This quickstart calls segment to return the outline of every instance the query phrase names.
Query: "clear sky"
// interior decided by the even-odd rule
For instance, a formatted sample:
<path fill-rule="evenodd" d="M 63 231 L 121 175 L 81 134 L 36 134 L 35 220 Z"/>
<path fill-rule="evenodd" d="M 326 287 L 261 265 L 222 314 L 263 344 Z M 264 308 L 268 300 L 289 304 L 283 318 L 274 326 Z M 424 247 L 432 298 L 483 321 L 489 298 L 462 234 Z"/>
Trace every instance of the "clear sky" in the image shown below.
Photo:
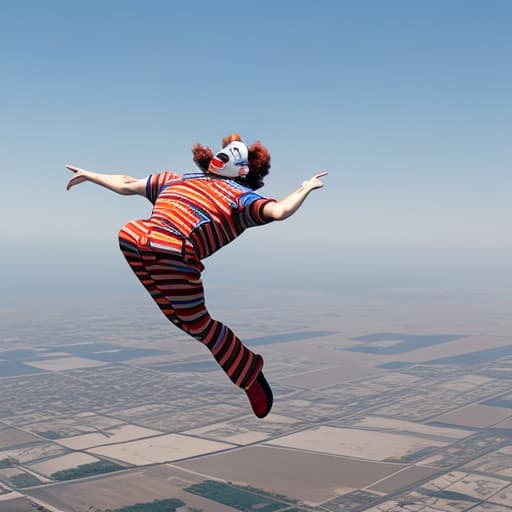
<path fill-rule="evenodd" d="M 420 283 L 453 284 L 453 275 L 468 283 L 510 282 L 512 190 L 511 166 L 512 114 L 512 3 L 506 0 L 370 1 L 286 1 L 234 2 L 114 1 L 63 2 L 49 1 L 0 2 L 0 146 L 2 235 L 0 280 L 7 286 L 55 290 L 63 284 L 80 293 L 99 280 L 113 287 L 132 280 L 117 248 L 117 230 L 130 219 L 147 217 L 151 209 L 145 199 L 120 197 L 87 183 L 66 193 L 67 163 L 103 172 L 121 172 L 140 177 L 159 170 L 192 171 L 190 146 L 198 141 L 216 148 L 223 136 L 237 130 L 248 143 L 260 138 L 271 150 L 273 166 L 262 194 L 281 198 L 316 171 L 329 170 L 324 189 L 314 193 L 296 216 L 285 222 L 253 230 L 207 262 L 208 280 L 236 285 L 241 282 L 286 285 L 329 283 L 339 287 L 365 279 L 388 284 Z"/>

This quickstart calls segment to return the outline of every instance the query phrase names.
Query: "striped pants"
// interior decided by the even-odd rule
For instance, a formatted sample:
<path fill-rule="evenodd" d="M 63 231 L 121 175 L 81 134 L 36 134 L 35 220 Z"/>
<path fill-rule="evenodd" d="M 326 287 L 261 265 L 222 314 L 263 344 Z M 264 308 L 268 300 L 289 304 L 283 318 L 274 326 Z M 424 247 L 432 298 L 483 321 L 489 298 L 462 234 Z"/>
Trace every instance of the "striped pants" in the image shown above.
<path fill-rule="evenodd" d="M 150 294 L 164 315 L 175 325 L 205 345 L 234 384 L 244 389 L 248 388 L 255 380 L 263 365 L 263 358 L 249 350 L 233 332 L 230 328 L 211 317 L 205 306 L 204 292 L 201 277 L 202 265 L 195 255 L 192 248 L 180 238 L 151 225 L 148 221 L 132 221 L 122 228 L 119 233 L 120 248 L 130 266 L 142 284 Z"/>

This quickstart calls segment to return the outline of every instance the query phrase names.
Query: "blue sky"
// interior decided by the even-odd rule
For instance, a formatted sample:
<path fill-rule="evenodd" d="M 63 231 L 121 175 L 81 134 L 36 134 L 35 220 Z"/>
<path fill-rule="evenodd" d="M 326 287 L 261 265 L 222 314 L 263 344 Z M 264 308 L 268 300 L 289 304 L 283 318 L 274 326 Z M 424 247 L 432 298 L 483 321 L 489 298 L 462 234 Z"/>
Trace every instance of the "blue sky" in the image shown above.
<path fill-rule="evenodd" d="M 117 230 L 130 219 L 147 217 L 151 209 L 143 199 L 116 196 L 86 183 L 67 193 L 65 162 L 103 172 L 121 172 L 139 177 L 160 170 L 191 171 L 190 146 L 197 141 L 216 147 L 224 134 L 239 131 L 248 142 L 260 139 L 271 149 L 273 166 L 262 194 L 282 198 L 316 171 L 329 170 L 325 188 L 313 194 L 298 214 L 286 222 L 254 230 L 210 260 L 207 276 L 213 283 L 249 281 L 284 284 L 331 282 L 338 286 L 363 278 L 384 283 L 454 284 L 453 275 L 468 283 L 500 283 L 510 269 L 511 167 L 512 91 L 512 4 L 507 1 L 317 1 L 238 3 L 234 2 L 111 1 L 105 2 L 3 2 L 0 23 L 0 108 L 2 241 L 2 281 L 8 285 L 56 289 L 56 282 L 83 292 L 96 279 L 116 288 L 130 278 L 116 247 Z"/>

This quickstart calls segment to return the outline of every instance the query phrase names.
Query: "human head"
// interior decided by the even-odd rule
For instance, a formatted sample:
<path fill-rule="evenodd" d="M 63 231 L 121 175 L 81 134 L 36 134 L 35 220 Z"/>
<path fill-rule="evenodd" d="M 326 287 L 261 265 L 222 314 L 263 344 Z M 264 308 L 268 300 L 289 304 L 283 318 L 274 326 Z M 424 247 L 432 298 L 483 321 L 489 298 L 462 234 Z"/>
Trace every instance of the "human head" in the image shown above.
<path fill-rule="evenodd" d="M 247 147 L 243 142 L 239 134 L 232 134 L 223 138 L 222 145 L 222 149 L 215 156 L 211 149 L 198 144 L 194 145 L 192 149 L 194 161 L 202 171 L 208 173 L 213 159 L 220 154 L 233 149 L 236 155 L 232 157 L 238 156 L 236 150 L 240 151 L 240 157 L 239 162 L 245 159 L 247 160 L 248 172 L 243 175 L 239 175 L 235 177 L 229 177 L 243 185 L 255 190 L 263 186 L 264 177 L 269 174 L 270 164 L 270 154 L 266 147 L 259 141 Z M 244 158 L 244 146 L 247 150 L 247 157 Z M 242 147 L 235 143 L 241 143 Z M 215 173 L 212 174 L 220 175 Z"/>
<path fill-rule="evenodd" d="M 208 172 L 224 177 L 233 178 L 245 177 L 249 173 L 248 158 L 248 148 L 243 142 L 235 140 L 230 142 L 210 160 Z"/>

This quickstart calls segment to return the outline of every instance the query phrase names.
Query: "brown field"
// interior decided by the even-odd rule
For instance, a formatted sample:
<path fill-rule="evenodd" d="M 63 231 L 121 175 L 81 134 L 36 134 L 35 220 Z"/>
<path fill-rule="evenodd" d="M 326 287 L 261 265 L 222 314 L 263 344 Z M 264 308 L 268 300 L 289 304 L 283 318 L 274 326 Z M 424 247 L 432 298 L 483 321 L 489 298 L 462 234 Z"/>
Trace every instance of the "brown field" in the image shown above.
<path fill-rule="evenodd" d="M 367 486 L 402 469 L 404 465 L 350 459 L 343 457 L 265 446 L 253 446 L 173 464 L 173 466 L 180 467 L 206 475 L 212 476 L 243 485 L 249 485 L 271 492 L 295 498 L 311 504 L 318 504 L 355 489 Z"/>
<path fill-rule="evenodd" d="M 369 488 L 369 490 L 388 494 L 389 493 L 395 492 L 404 487 L 424 479 L 438 472 L 438 469 L 417 466 L 413 466 L 405 469 L 378 482 Z"/>
<path fill-rule="evenodd" d="M 252 417 L 242 422 L 239 418 L 233 420 L 214 424 L 182 432 L 181 433 L 235 444 L 244 445 L 249 444 L 267 439 L 273 436 L 288 432 L 302 423 L 299 419 L 293 418 L 271 413 L 266 417 L 264 423 Z"/>
<path fill-rule="evenodd" d="M 106 475 L 75 482 L 65 482 L 54 485 L 27 491 L 28 495 L 63 510 L 72 510 L 76 512 L 89 512 L 99 509 L 116 509 L 137 503 L 150 502 L 156 499 L 178 498 L 182 500 L 189 506 L 208 512 L 237 512 L 233 508 L 213 502 L 204 498 L 186 492 L 181 489 L 204 479 L 165 465 L 161 465 L 145 469 Z"/>
<path fill-rule="evenodd" d="M 66 449 L 50 442 L 42 442 L 37 444 L 5 450 L 0 452 L 0 460 L 6 458 L 11 457 L 23 464 L 30 463 L 39 460 L 58 456 L 67 452 Z"/>
<path fill-rule="evenodd" d="M 8 427 L 0 429 L 0 450 L 13 447 L 27 443 L 40 441 L 40 438 L 23 431 L 13 428 Z"/>
<path fill-rule="evenodd" d="M 279 438 L 267 443 L 272 445 L 300 449 L 377 461 L 381 461 L 391 458 L 396 459 L 431 446 L 438 447 L 442 446 L 446 443 L 435 440 L 427 440 L 412 436 L 363 430 L 323 426 L 314 428 Z"/>
<path fill-rule="evenodd" d="M 178 460 L 222 450 L 233 447 L 233 445 L 176 434 L 170 434 L 155 437 L 112 445 L 108 445 L 94 448 L 87 451 L 91 453 L 101 455 L 137 466 Z"/>
<path fill-rule="evenodd" d="M 367 428 L 374 430 L 406 434 L 420 434 L 424 436 L 428 436 L 433 438 L 456 439 L 460 439 L 472 434 L 472 431 L 455 428 L 444 427 L 425 425 L 420 423 L 389 418 L 373 416 L 366 416 L 355 422 L 352 426 L 356 427 Z"/>
<path fill-rule="evenodd" d="M 30 465 L 29 468 L 37 473 L 50 477 L 54 473 L 58 471 L 74 468 L 80 465 L 97 462 L 98 459 L 87 454 L 77 452 L 58 457 L 34 464 Z"/>
<path fill-rule="evenodd" d="M 382 371 L 372 367 L 365 368 L 363 367 L 341 365 L 329 368 L 311 371 L 285 378 L 277 381 L 283 385 L 288 385 L 296 387 L 303 387 L 307 389 L 316 389 L 349 380 L 373 376 Z"/>
<path fill-rule="evenodd" d="M 503 408 L 477 404 L 473 404 L 462 408 L 456 411 L 441 415 L 435 418 L 434 421 L 457 425 L 472 427 L 483 428 L 493 425 L 511 416 L 512 416 L 512 410 Z"/>
<path fill-rule="evenodd" d="M 107 365 L 106 363 L 89 359 L 78 357 L 65 357 L 61 358 L 33 361 L 26 361 L 26 364 L 41 369 L 51 371 L 58 371 L 101 366 Z"/>
<path fill-rule="evenodd" d="M 33 512 L 36 510 L 27 498 L 23 497 L 17 493 L 11 493 L 14 495 L 7 500 L 2 500 L 2 496 L 0 496 L 0 512 Z"/>
<path fill-rule="evenodd" d="M 57 442 L 65 447 L 76 450 L 80 450 L 97 446 L 124 442 L 152 436 L 160 435 L 161 432 L 137 426 L 125 424 L 108 430 L 103 432 L 94 432 L 57 440 Z"/>

